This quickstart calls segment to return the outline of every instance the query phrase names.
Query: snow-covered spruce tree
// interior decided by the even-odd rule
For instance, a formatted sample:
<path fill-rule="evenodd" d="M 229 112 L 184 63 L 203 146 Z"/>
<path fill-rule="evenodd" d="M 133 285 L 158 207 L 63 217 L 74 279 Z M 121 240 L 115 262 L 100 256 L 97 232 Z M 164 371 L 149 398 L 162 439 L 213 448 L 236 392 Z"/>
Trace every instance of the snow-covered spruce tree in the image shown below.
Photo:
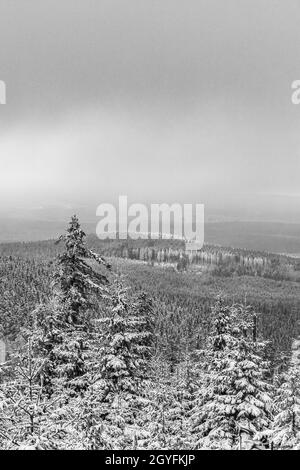
<path fill-rule="evenodd" d="M 197 437 L 197 448 L 230 449 L 244 448 L 243 436 L 247 435 L 253 438 L 256 434 L 269 428 L 271 416 L 271 399 L 270 395 L 271 387 L 264 379 L 267 366 L 262 359 L 262 355 L 265 344 L 255 341 L 253 336 L 254 320 L 247 307 L 239 306 L 226 307 L 222 301 L 218 301 L 213 311 L 215 318 L 212 334 L 209 338 L 205 355 L 207 376 L 195 402 L 195 407 L 192 419 L 194 432 Z"/>
<path fill-rule="evenodd" d="M 46 359 L 46 366 L 44 370 L 44 376 L 45 388 L 50 395 L 53 391 L 54 381 L 57 387 L 58 378 L 62 384 L 74 392 L 85 389 L 88 385 L 86 376 L 87 368 L 85 363 L 89 353 L 89 341 L 92 334 L 91 320 L 97 313 L 99 298 L 107 297 L 108 291 L 107 287 L 108 281 L 106 274 L 102 273 L 92 265 L 96 263 L 108 270 L 109 266 L 105 260 L 93 251 L 87 248 L 85 242 L 85 235 L 81 228 L 77 217 L 73 216 L 66 234 L 61 236 L 57 242 L 64 242 L 65 246 L 63 253 L 58 256 L 57 265 L 54 277 L 52 298 L 48 304 L 39 306 L 35 311 L 33 317 L 34 333 L 34 344 L 35 352 Z"/>
<path fill-rule="evenodd" d="M 71 220 L 67 233 L 59 238 L 57 243 L 64 242 L 65 248 L 63 252 L 58 258 L 57 269 L 54 275 L 54 287 L 58 289 L 60 299 L 63 303 L 67 304 L 70 311 L 68 319 L 69 323 L 77 324 L 81 324 L 85 313 L 88 309 L 93 307 L 92 298 L 92 294 L 103 296 L 108 292 L 106 286 L 108 282 L 107 276 L 99 271 L 94 269 L 90 262 L 96 262 L 97 264 L 106 268 L 110 268 L 110 265 L 103 258 L 93 251 L 87 248 L 85 241 L 86 236 L 81 227 L 78 218 L 74 215 Z"/>
<path fill-rule="evenodd" d="M 217 396 L 226 395 L 229 385 L 227 377 L 222 374 L 228 363 L 226 356 L 226 349 L 230 348 L 236 340 L 233 336 L 233 320 L 232 315 L 228 306 L 226 306 L 222 298 L 219 297 L 212 309 L 212 316 L 213 320 L 212 329 L 207 341 L 206 349 L 203 353 L 204 359 L 203 366 L 205 373 L 202 383 L 199 384 L 198 392 L 196 396 L 194 408 L 191 417 L 191 426 L 193 430 L 194 438 L 197 448 L 201 447 L 205 445 L 204 440 L 213 430 L 219 428 L 222 424 L 222 418 L 218 416 L 218 412 L 216 408 L 218 405 Z M 222 442 L 217 444 L 221 448 L 226 445 Z M 225 433 L 223 432 L 222 441 L 225 441 Z M 227 438 L 230 440 L 231 435 L 229 431 Z"/>
<path fill-rule="evenodd" d="M 54 296 L 47 304 L 43 304 L 37 307 L 32 314 L 33 322 L 32 342 L 34 353 L 43 359 L 44 365 L 42 372 L 43 384 L 43 392 L 50 397 L 54 392 L 55 388 L 60 388 L 71 387 L 74 391 L 86 388 L 86 381 L 84 377 L 86 370 L 85 357 L 89 336 L 89 331 L 78 325 L 69 324 L 67 320 L 70 312 L 70 307 L 65 303 L 60 302 L 58 298 Z"/>
<path fill-rule="evenodd" d="M 250 307 L 240 306 L 232 307 L 235 311 L 234 316 L 238 319 L 240 331 L 237 337 L 238 341 L 232 352 L 229 351 L 229 373 L 232 377 L 231 403 L 231 413 L 233 413 L 236 424 L 238 428 L 239 438 L 238 448 L 242 450 L 246 448 L 255 446 L 261 449 L 267 446 L 269 449 L 269 433 L 273 415 L 273 388 L 266 378 L 270 376 L 270 370 L 269 363 L 264 358 L 267 342 L 260 340 L 257 333 L 257 314 L 253 313 Z M 236 447 L 237 442 L 233 443 Z"/>
<path fill-rule="evenodd" d="M 275 413 L 276 411 L 271 437 L 274 445 L 274 449 L 283 450 L 300 450 L 300 372 L 298 367 L 291 367 L 286 374 L 285 372 L 280 379 L 281 384 L 277 390 L 275 401 Z"/>
<path fill-rule="evenodd" d="M 99 376 L 94 378 L 94 385 L 90 388 L 85 401 L 85 416 L 83 420 L 87 437 L 86 440 L 92 448 L 110 448 L 114 449 L 137 448 L 139 440 L 144 436 L 140 421 L 141 410 L 147 402 L 145 395 L 145 380 L 148 376 L 147 369 L 151 351 L 151 331 L 147 331 L 148 319 L 146 322 L 145 315 L 148 307 L 141 308 L 141 299 L 136 303 L 129 301 L 127 290 L 118 279 L 113 286 L 111 298 L 111 307 L 107 316 L 99 320 L 103 332 L 102 339 L 103 345 L 99 352 L 100 364 Z"/>
<path fill-rule="evenodd" d="M 109 392 L 124 392 L 136 395 L 145 377 L 145 372 L 148 366 L 147 362 L 151 353 L 152 332 L 147 329 L 147 321 L 143 312 L 141 312 L 141 308 L 130 304 L 128 297 L 128 290 L 117 280 L 114 285 L 111 298 L 112 306 L 111 312 L 109 316 L 100 320 L 105 332 L 101 363 L 101 376 Z"/>

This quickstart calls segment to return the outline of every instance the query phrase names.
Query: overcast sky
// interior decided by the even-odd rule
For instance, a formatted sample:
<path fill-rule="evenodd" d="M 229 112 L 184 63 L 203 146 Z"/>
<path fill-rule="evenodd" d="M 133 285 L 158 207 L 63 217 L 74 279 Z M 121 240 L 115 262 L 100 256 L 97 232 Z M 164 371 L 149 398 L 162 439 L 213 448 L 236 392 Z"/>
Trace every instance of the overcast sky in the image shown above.
<path fill-rule="evenodd" d="M 294 0 L 0 0 L 0 78 L 7 84 L 7 106 L 0 105 L 0 208 L 9 212 L 52 206 L 67 207 L 88 206 L 93 213 L 98 203 L 114 201 L 119 194 L 127 194 L 131 202 L 205 202 L 210 212 L 228 216 L 259 217 L 300 221 L 300 107 L 291 103 L 291 83 L 300 77 L 300 1 Z"/>

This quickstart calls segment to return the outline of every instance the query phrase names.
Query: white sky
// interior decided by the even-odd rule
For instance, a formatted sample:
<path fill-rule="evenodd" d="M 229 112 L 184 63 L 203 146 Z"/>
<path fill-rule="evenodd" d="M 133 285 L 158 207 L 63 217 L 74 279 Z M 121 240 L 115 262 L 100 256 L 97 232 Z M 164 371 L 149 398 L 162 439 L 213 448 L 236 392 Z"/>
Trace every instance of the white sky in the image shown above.
<path fill-rule="evenodd" d="M 0 209 L 31 208 L 48 206 L 88 206 L 93 209 L 98 203 L 114 201 L 119 194 L 127 194 L 132 202 L 205 202 L 212 213 L 253 217 L 262 216 L 300 221 L 300 187 L 299 183 L 300 157 L 300 106 L 291 105 L 291 82 L 300 78 L 300 4 L 298 0 L 133 0 L 42 0 L 0 0 L 0 78 L 7 84 L 7 105 L 0 108 Z"/>

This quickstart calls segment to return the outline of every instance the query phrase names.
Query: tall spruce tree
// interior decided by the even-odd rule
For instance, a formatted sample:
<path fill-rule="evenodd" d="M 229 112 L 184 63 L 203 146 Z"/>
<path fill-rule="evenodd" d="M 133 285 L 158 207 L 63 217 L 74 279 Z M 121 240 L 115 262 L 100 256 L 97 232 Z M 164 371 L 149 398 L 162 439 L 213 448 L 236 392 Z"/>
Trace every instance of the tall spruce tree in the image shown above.
<path fill-rule="evenodd" d="M 97 264 L 106 268 L 110 268 L 110 265 L 99 255 L 92 250 L 87 248 L 85 240 L 86 236 L 80 225 L 78 218 L 75 214 L 71 220 L 67 233 L 59 237 L 57 243 L 64 242 L 64 251 L 58 258 L 57 269 L 54 275 L 54 285 L 58 290 L 58 294 L 62 302 L 68 305 L 70 312 L 69 321 L 76 324 L 82 322 L 82 316 L 88 308 L 92 308 L 92 295 L 95 294 L 102 296 L 108 293 L 106 286 L 108 282 L 107 276 L 99 271 L 95 270 L 90 262 L 96 262 Z"/>
<path fill-rule="evenodd" d="M 50 397 L 54 392 L 55 388 L 60 388 L 71 387 L 74 392 L 87 387 L 86 380 L 84 376 L 87 371 L 85 360 L 90 335 L 88 330 L 78 325 L 71 324 L 67 321 L 71 310 L 66 303 L 61 303 L 56 296 L 46 304 L 42 304 L 37 307 L 32 314 L 33 320 L 33 329 L 32 334 L 33 348 L 35 355 L 41 357 L 44 361 L 44 366 L 42 371 L 43 379 L 43 391 Z"/>
<path fill-rule="evenodd" d="M 129 298 L 128 290 L 118 278 L 112 287 L 112 291 L 109 308 L 106 316 L 99 320 L 98 323 L 102 331 L 101 341 L 102 345 L 98 352 L 100 367 L 99 373 L 94 376 L 93 385 L 89 390 L 85 400 L 84 409 L 86 410 L 83 419 L 85 423 L 85 431 L 92 448 L 135 449 L 145 433 L 142 428 L 141 411 L 147 403 L 145 387 L 145 381 L 148 377 L 147 370 L 152 348 L 152 340 L 151 321 L 146 317 L 151 307 L 148 303 L 142 306 L 143 302 L 142 296 L 136 301 Z"/>
<path fill-rule="evenodd" d="M 209 338 L 207 350 L 205 354 L 207 374 L 203 385 L 200 389 L 196 402 L 192 421 L 199 448 L 224 449 L 234 449 L 242 447 L 241 437 L 246 434 L 253 438 L 258 432 L 262 432 L 269 426 L 271 417 L 271 386 L 263 379 L 267 365 L 263 363 L 262 354 L 265 344 L 254 341 L 253 332 L 254 322 L 248 309 L 242 306 L 236 306 L 228 307 L 219 301 L 213 311 L 215 318 L 212 333 Z"/>
<path fill-rule="evenodd" d="M 145 372 L 147 368 L 147 362 L 151 353 L 152 333 L 150 326 L 151 322 L 148 319 L 146 314 L 149 310 L 147 305 L 142 309 L 140 299 L 137 305 L 129 302 L 128 295 L 128 289 L 124 287 L 120 281 L 116 280 L 111 298 L 112 306 L 111 312 L 107 318 L 100 319 L 105 331 L 104 344 L 102 349 L 101 368 L 101 375 L 106 384 L 108 390 L 115 392 L 127 392 L 135 394 L 145 377 Z"/>
<path fill-rule="evenodd" d="M 53 291 L 52 299 L 46 304 L 39 306 L 35 311 L 33 316 L 34 332 L 34 347 L 36 352 L 46 359 L 46 365 L 44 372 L 45 388 L 49 394 L 53 393 L 54 383 L 69 387 L 74 393 L 87 387 L 87 369 L 85 361 L 89 353 L 89 341 L 92 334 L 92 324 L 91 319 L 98 315 L 99 299 L 108 296 L 108 279 L 106 273 L 110 266 L 104 259 L 86 246 L 85 235 L 81 228 L 77 217 L 73 215 L 66 234 L 61 236 L 57 242 L 64 242 L 64 250 L 58 257 L 56 270 L 54 274 Z M 104 272 L 97 270 L 94 264 L 104 267 Z"/>

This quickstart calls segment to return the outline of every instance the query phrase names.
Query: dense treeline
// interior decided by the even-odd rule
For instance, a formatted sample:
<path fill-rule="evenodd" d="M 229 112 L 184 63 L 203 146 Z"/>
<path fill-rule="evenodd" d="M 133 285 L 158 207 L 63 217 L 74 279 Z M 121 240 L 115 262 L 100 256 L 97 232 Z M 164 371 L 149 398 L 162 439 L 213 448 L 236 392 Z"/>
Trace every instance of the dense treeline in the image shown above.
<path fill-rule="evenodd" d="M 14 340 L 20 328 L 26 321 L 28 314 L 34 307 L 38 303 L 46 299 L 50 292 L 49 279 L 49 269 L 46 263 L 42 263 L 32 258 L 27 258 L 9 255 L 0 257 L 0 318 L 1 332 L 6 338 Z"/>
<path fill-rule="evenodd" d="M 235 303 L 250 304 L 258 314 L 258 330 L 266 340 L 271 342 L 266 349 L 272 360 L 272 366 L 277 367 L 278 363 L 285 363 L 284 359 L 289 357 L 293 339 L 297 336 L 300 317 L 300 295 L 298 283 L 293 282 L 256 278 L 248 276 L 229 278 L 217 278 L 212 275 L 196 276 L 192 273 L 178 273 L 169 268 L 163 269 L 121 260 L 111 260 L 115 268 L 126 275 L 131 285 L 136 290 L 146 290 L 154 300 L 156 312 L 160 312 L 158 316 L 160 328 L 163 337 L 174 335 L 172 342 L 168 341 L 166 348 L 170 349 L 172 343 L 179 352 L 182 350 L 181 343 L 186 341 L 186 336 L 193 348 L 203 344 L 211 324 L 210 311 L 216 297 L 222 292 L 225 304 L 231 305 Z"/>
<path fill-rule="evenodd" d="M 246 304 L 220 297 L 204 309 L 194 310 L 186 298 L 181 305 L 175 303 L 187 287 L 184 275 L 156 268 L 156 282 L 148 275 L 148 290 L 154 299 L 142 290 L 144 279 L 141 271 L 127 270 L 128 283 L 122 275 L 126 262 L 111 264 L 87 246 L 77 218 L 73 217 L 67 232 L 59 239 L 63 246 L 48 274 L 48 293 L 32 310 L 20 331 L 19 349 L 12 352 L 8 361 L 0 367 L 0 449 L 267 449 L 300 449 L 299 368 L 288 358 L 283 374 L 278 367 L 272 372 L 267 346 L 262 334 L 258 312 Z M 173 292 L 168 292 L 172 283 L 175 305 L 170 302 Z M 188 297 L 196 286 L 187 288 Z M 158 296 L 163 291 L 166 297 Z"/>

